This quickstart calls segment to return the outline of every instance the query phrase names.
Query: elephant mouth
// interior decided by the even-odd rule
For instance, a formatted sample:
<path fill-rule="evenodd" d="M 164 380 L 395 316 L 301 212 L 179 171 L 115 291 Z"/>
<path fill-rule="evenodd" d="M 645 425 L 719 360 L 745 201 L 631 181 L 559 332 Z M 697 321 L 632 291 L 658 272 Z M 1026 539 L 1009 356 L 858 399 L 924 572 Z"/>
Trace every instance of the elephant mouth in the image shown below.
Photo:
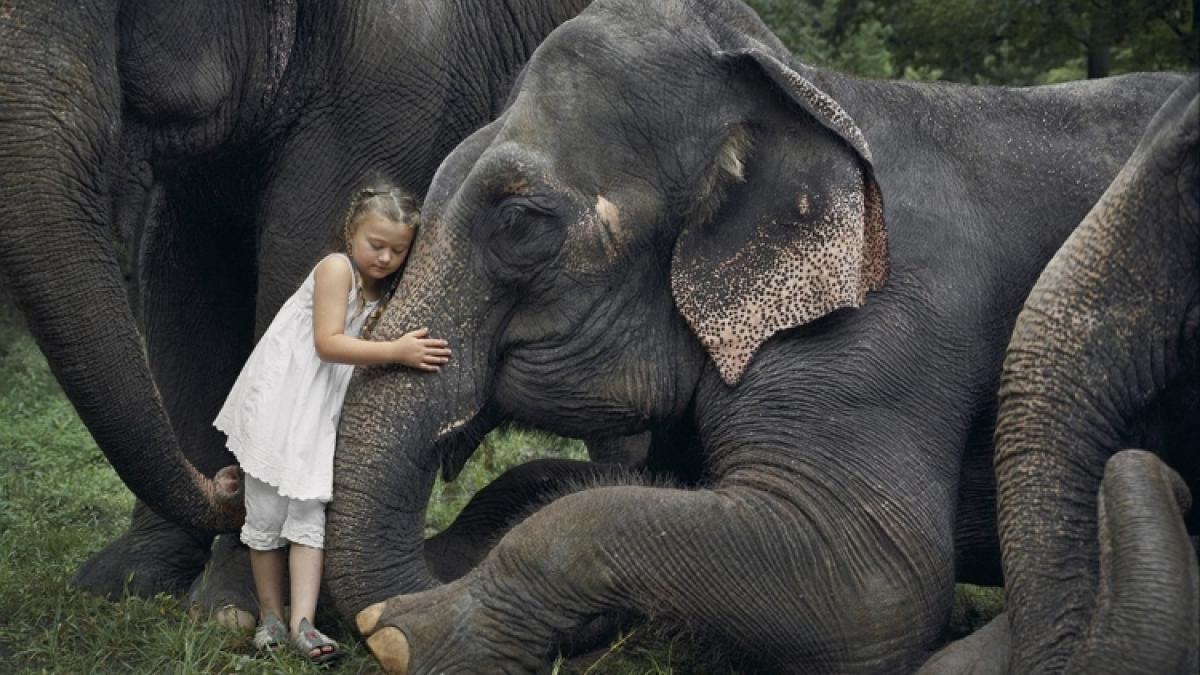
<path fill-rule="evenodd" d="M 498 424 L 498 415 L 491 409 L 485 408 L 475 413 L 447 423 L 439 429 L 432 450 L 432 455 L 435 459 L 443 481 L 452 482 L 457 478 L 468 461 L 485 437 Z"/>

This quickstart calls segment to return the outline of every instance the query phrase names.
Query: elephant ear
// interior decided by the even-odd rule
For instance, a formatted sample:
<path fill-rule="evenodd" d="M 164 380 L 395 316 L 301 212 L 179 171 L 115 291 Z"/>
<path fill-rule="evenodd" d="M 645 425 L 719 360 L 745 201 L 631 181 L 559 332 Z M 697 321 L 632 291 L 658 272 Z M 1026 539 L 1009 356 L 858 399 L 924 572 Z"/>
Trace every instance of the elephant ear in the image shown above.
<path fill-rule="evenodd" d="M 673 252 L 671 273 L 674 302 L 714 361 L 725 383 L 736 386 L 757 349 L 776 332 L 808 323 L 840 308 L 862 306 L 867 291 L 880 290 L 888 274 L 888 256 L 881 196 L 863 134 L 847 113 L 829 96 L 791 68 L 760 48 L 718 52 L 717 57 L 733 66 L 744 80 L 746 69 L 759 71 L 747 121 L 731 126 L 713 161 L 712 170 L 699 189 L 694 212 L 687 215 Z"/>

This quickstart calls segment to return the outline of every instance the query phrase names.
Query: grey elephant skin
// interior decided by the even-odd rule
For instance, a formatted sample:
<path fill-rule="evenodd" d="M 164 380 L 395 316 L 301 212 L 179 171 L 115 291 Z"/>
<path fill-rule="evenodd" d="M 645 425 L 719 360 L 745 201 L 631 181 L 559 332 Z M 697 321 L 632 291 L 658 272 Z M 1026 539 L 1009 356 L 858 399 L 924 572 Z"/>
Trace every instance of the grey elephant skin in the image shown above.
<path fill-rule="evenodd" d="M 1193 76 L 1162 106 L 1119 175 L 1042 273 L 1018 320 L 1004 367 L 997 434 L 996 472 L 1008 610 L 1013 643 L 1012 673 L 1195 673 L 1200 666 L 1200 593 L 1196 556 L 1187 533 L 1196 531 L 1197 515 L 1182 516 L 1200 482 L 1200 156 L 1200 78 Z"/>
<path fill-rule="evenodd" d="M 84 2 L 9 0 L 0 6 L 0 272 L 63 388 L 109 461 L 139 499 L 129 532 L 82 568 L 76 581 L 99 592 L 153 592 L 186 588 L 204 563 L 213 532 L 235 530 L 241 520 L 239 495 L 221 493 L 208 477 L 231 460 L 211 422 L 254 341 L 331 240 L 353 190 L 372 178 L 388 180 L 423 195 L 440 160 L 465 136 L 498 114 L 515 74 L 544 34 L 588 3 L 578 0 L 311 2 L 307 0 Z M 130 243 L 137 291 L 128 298 L 122 281 L 123 243 Z"/>
<path fill-rule="evenodd" d="M 328 529 L 328 584 L 341 612 L 354 617 L 380 662 L 391 672 L 527 672 L 547 664 L 563 636 L 606 612 L 628 612 L 709 635 L 767 672 L 906 672 L 920 663 L 948 620 L 956 569 L 956 507 L 962 502 L 964 457 L 989 462 L 1001 365 L 1015 317 L 1040 271 L 1120 169 L 1142 129 L 1183 76 L 1139 75 L 1028 90 L 860 80 L 798 64 L 745 5 L 729 1 L 604 2 L 559 27 L 534 53 L 501 117 L 462 142 L 440 167 L 426 199 L 425 222 L 397 296 L 380 321 L 381 339 L 421 325 L 452 340 L 456 359 L 436 377 L 386 367 L 357 370 L 343 412 Z M 438 587 L 423 558 L 423 513 L 436 470 L 453 471 L 497 419 L 512 419 L 570 436 L 650 431 L 649 467 L 681 476 L 677 486 L 584 480 L 513 527 L 465 577 Z"/>

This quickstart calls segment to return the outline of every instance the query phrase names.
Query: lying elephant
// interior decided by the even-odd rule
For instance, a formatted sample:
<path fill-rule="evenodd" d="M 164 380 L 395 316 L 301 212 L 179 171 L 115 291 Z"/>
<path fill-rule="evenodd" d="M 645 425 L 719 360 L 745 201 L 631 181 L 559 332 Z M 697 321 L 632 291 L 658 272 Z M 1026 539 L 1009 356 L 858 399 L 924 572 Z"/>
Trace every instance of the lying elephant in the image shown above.
<path fill-rule="evenodd" d="M 901 672 L 916 667 L 947 621 L 953 595 L 956 509 L 964 451 L 990 451 L 1001 362 L 1019 308 L 1039 272 L 1116 173 L 1148 119 L 1183 78 L 1173 75 L 1141 75 L 1023 90 L 859 80 L 797 64 L 748 8 L 730 0 L 601 0 L 551 34 L 532 56 L 500 118 L 466 139 L 441 165 L 427 196 L 424 223 L 397 296 L 376 330 L 382 340 L 422 325 L 451 340 L 456 358 L 436 376 L 386 367 L 357 370 L 343 412 L 328 527 L 327 580 L 339 608 L 356 621 L 389 672 L 530 671 L 551 660 L 557 641 L 598 615 L 627 611 L 712 635 L 772 672 Z M 465 577 L 437 588 L 423 557 L 423 513 L 437 469 L 453 474 L 482 434 L 505 417 L 570 436 L 651 431 L 649 466 L 700 465 L 692 487 L 562 479 L 563 495 L 515 525 Z"/>
<path fill-rule="evenodd" d="M 128 532 L 83 567 L 76 582 L 104 593 L 172 591 L 187 588 L 206 560 L 213 532 L 237 529 L 241 499 L 224 499 L 208 477 L 232 460 L 211 422 L 259 333 L 327 246 L 353 190 L 375 174 L 423 195 L 440 160 L 464 137 L 496 115 L 520 66 L 545 34 L 588 3 L 584 0 L 535 0 L 339 3 L 286 0 L 227 2 L 164 0 L 55 2 L 14 0 L 0 11 L 0 271 L 59 381 L 101 449 L 140 501 Z M 114 230 L 135 238 L 139 317 L 125 293 Z"/>
<path fill-rule="evenodd" d="M 999 510 L 1015 673 L 1195 673 L 1200 667 L 1200 592 L 1196 556 L 1187 535 L 1200 521 L 1194 508 L 1185 526 L 1177 507 L 1200 487 L 1200 82 L 1194 75 L 1163 105 L 1114 182 L 1043 272 L 1018 320 L 1003 373 L 996 451 Z M 1160 456 L 1120 451 L 1130 446 L 1151 449 Z M 1182 472 L 1185 486 L 1162 461 Z"/>

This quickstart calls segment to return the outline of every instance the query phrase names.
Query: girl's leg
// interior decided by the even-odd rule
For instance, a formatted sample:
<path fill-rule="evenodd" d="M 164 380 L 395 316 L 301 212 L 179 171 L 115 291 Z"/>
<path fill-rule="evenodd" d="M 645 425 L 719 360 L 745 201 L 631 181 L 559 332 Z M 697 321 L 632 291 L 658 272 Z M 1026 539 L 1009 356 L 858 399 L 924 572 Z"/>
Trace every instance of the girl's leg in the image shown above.
<path fill-rule="evenodd" d="M 260 608 L 260 621 L 270 613 L 281 619 L 284 615 L 283 608 L 283 582 L 285 555 L 285 548 L 280 548 L 272 550 L 250 550 L 250 561 Z"/>
<path fill-rule="evenodd" d="M 309 658 L 325 660 L 335 657 L 338 645 L 310 627 L 315 614 L 323 569 L 324 551 L 325 503 L 313 500 L 290 500 L 287 517 L 281 535 L 291 543 L 289 564 L 290 580 L 291 613 L 289 623 L 292 637 L 295 641 L 301 635 L 301 622 L 307 619 L 311 633 L 306 641 L 297 640 L 297 645 L 310 645 Z"/>
<path fill-rule="evenodd" d="M 318 598 L 323 566 L 323 549 L 313 547 L 293 542 L 290 548 L 290 559 L 289 563 L 291 600 L 290 630 L 293 636 L 298 635 L 300 621 L 306 618 L 312 623 Z"/>
<path fill-rule="evenodd" d="M 250 562 L 260 609 L 260 620 L 271 614 L 283 618 L 283 584 L 286 540 L 282 536 L 282 531 L 288 512 L 288 500 L 280 496 L 273 487 L 260 481 L 250 474 L 244 474 L 244 493 L 246 508 L 246 519 L 241 532 L 241 541 L 250 548 Z"/>

